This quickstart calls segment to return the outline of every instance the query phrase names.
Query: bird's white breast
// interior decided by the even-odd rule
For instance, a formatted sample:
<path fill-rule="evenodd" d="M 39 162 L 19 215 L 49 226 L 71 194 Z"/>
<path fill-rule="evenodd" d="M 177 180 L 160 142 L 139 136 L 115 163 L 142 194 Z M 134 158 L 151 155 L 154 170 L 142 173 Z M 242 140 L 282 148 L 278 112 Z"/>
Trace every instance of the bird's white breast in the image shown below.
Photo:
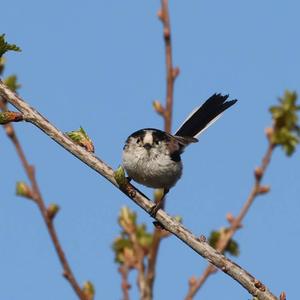
<path fill-rule="evenodd" d="M 138 147 L 133 150 L 124 149 L 123 156 L 123 165 L 129 177 L 130 177 L 137 182 L 149 187 L 154 188 L 163 188 L 168 189 L 175 185 L 177 181 L 181 176 L 182 172 L 182 164 L 180 160 L 176 162 L 171 159 L 169 154 L 163 151 L 157 149 L 157 151 L 148 151 L 142 147 Z M 145 135 L 144 142 L 146 138 L 147 140 L 147 135 Z"/>

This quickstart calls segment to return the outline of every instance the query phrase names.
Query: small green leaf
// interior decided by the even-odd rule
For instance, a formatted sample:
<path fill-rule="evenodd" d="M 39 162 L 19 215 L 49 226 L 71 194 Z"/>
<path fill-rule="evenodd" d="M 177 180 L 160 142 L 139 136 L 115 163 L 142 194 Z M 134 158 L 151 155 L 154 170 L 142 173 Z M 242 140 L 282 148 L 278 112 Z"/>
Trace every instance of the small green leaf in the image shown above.
<path fill-rule="evenodd" d="M 21 50 L 22 49 L 14 44 L 10 44 L 5 41 L 5 34 L 1 34 L 3 35 L 0 35 L 0 57 L 2 57 L 4 53 L 6 53 L 8 51 L 15 51 L 20 52 Z"/>
<path fill-rule="evenodd" d="M 221 238 L 222 232 L 223 231 L 225 232 L 229 230 L 227 228 L 223 228 L 218 231 L 212 231 L 209 238 L 208 239 L 208 243 L 214 248 L 216 248 L 220 238 Z M 224 251 L 234 256 L 238 256 L 239 254 L 239 246 L 237 242 L 235 240 L 231 239 L 230 239 Z"/>
<path fill-rule="evenodd" d="M 112 248 L 115 254 L 115 262 L 122 264 L 126 264 L 127 267 L 132 268 L 136 268 L 137 261 L 140 257 L 141 252 L 137 253 L 136 245 L 138 245 L 138 251 L 142 251 L 143 257 L 147 256 L 150 250 L 152 243 L 153 238 L 153 234 L 148 232 L 145 224 L 137 224 L 137 217 L 136 213 L 127 207 L 123 207 L 120 212 L 118 220 L 119 224 L 121 227 L 121 232 L 119 236 L 115 239 L 113 243 Z"/>
<path fill-rule="evenodd" d="M 284 151 L 288 156 L 292 155 L 300 141 L 300 132 L 298 123 L 298 117 L 297 113 L 300 109 L 300 106 L 296 105 L 297 98 L 297 94 L 294 92 L 286 91 L 283 97 L 279 99 L 279 105 L 270 107 L 270 112 L 271 112 L 274 124 L 273 127 L 273 133 L 271 137 L 271 142 L 275 145 L 280 145 Z"/>
<path fill-rule="evenodd" d="M 218 240 L 219 242 L 220 235 L 221 235 L 219 231 L 212 231 L 209 238 L 208 237 L 208 242 L 211 247 L 216 248 L 217 244 Z"/>
<path fill-rule="evenodd" d="M 4 79 L 4 84 L 7 85 L 10 90 L 14 92 L 18 92 L 17 91 L 21 86 L 17 81 L 17 76 L 15 75 L 11 75 Z"/>
<path fill-rule="evenodd" d="M 116 238 L 113 243 L 112 248 L 115 254 L 115 262 L 121 264 L 125 263 L 126 255 L 128 256 L 130 252 L 134 257 L 133 249 L 133 245 L 128 236 L 123 235 Z"/>
<path fill-rule="evenodd" d="M 152 244 L 153 236 L 152 234 L 147 232 L 145 224 L 141 224 L 137 226 L 137 228 L 136 232 L 137 238 L 140 244 L 144 249 L 147 252 L 147 254 L 150 249 L 150 247 Z"/>
<path fill-rule="evenodd" d="M 228 244 L 225 250 L 227 252 L 233 256 L 238 256 L 239 254 L 239 246 L 237 242 L 233 239 L 231 239 Z"/>

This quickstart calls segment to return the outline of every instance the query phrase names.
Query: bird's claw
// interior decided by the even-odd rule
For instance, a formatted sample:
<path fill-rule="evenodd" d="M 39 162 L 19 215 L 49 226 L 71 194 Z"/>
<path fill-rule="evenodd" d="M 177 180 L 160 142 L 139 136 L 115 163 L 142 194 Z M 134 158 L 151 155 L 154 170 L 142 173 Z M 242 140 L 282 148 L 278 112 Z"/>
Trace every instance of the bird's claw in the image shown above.
<path fill-rule="evenodd" d="M 150 212 L 150 216 L 154 218 L 156 217 L 156 214 L 159 209 L 160 209 L 160 205 L 156 204 L 154 204 L 151 208 L 149 214 Z"/>

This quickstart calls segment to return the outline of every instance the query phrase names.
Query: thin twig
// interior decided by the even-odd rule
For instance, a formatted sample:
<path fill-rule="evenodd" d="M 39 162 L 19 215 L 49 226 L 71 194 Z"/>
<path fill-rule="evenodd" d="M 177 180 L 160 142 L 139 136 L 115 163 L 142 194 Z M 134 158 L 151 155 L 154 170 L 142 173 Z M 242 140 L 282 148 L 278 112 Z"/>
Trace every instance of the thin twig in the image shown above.
<path fill-rule="evenodd" d="M 121 284 L 123 292 L 123 300 L 129 300 L 129 290 L 131 287 L 131 286 L 128 281 L 128 274 L 129 270 L 126 264 L 122 264 L 119 268 L 119 271 L 121 275 L 122 279 L 122 284 Z"/>
<path fill-rule="evenodd" d="M 286 300 L 286 293 L 283 291 L 280 295 L 280 296 L 279 300 Z"/>
<path fill-rule="evenodd" d="M 162 114 L 161 114 L 164 119 L 164 130 L 170 133 L 172 125 L 173 102 L 174 88 L 174 84 L 175 80 L 179 73 L 179 69 L 173 67 L 172 58 L 171 28 L 170 23 L 169 11 L 168 6 L 168 0 L 161 0 L 161 8 L 158 13 L 158 15 L 163 25 L 163 33 L 165 45 L 166 69 L 166 104 Z M 153 285 L 155 277 L 155 272 L 156 264 L 160 243 L 162 238 L 161 233 L 161 229 L 155 228 L 153 235 L 153 240 L 149 255 L 148 263 L 147 278 L 148 284 L 152 292 L 153 290 Z"/>
<path fill-rule="evenodd" d="M 165 131 L 170 133 L 172 125 L 173 104 L 174 86 L 174 82 L 178 74 L 178 68 L 174 69 L 172 61 L 172 53 L 171 32 L 170 19 L 169 15 L 168 0 L 161 0 L 161 9 L 158 14 L 161 21 L 163 25 L 163 32 L 165 44 L 166 69 L 166 80 L 167 84 L 166 95 L 166 106 L 164 112 L 164 118 L 165 122 L 164 129 Z"/>
<path fill-rule="evenodd" d="M 150 290 L 145 277 L 144 255 L 144 252 L 137 238 L 136 228 L 130 232 L 128 232 L 131 242 L 132 242 L 136 257 L 136 267 L 138 274 L 137 282 L 140 293 L 140 299 L 146 300 L 150 300 L 152 297 Z"/>
<path fill-rule="evenodd" d="M 77 145 L 70 139 L 55 127 L 37 111 L 29 106 L 26 102 L 19 97 L 0 81 L 0 95 L 4 98 L 21 112 L 23 113 L 24 120 L 33 124 L 54 140 L 54 141 L 60 145 L 94 170 L 104 177 L 125 194 L 150 215 L 153 204 L 151 200 L 149 199 L 129 183 L 119 186 L 115 179 L 113 169 L 98 158 L 81 147 Z M 217 251 L 204 241 L 198 238 L 194 235 L 181 224 L 162 210 L 158 210 L 155 219 L 167 230 L 172 233 L 192 249 L 211 263 L 238 282 L 251 294 L 257 297 L 261 300 L 279 300 L 272 293 L 253 276 L 241 267 L 233 262 Z"/>
<path fill-rule="evenodd" d="M 46 206 L 42 196 L 36 179 L 34 167 L 28 162 L 22 147 L 17 136 L 12 124 L 4 124 L 7 135 L 10 139 L 14 145 L 21 162 L 31 184 L 32 194 L 32 199 L 37 205 L 39 209 L 47 228 L 49 234 L 51 238 L 56 251 L 64 271 L 63 272 L 64 277 L 68 280 L 79 299 L 85 300 L 86 298 L 83 293 L 72 271 L 65 254 L 60 243 L 53 223 L 53 219 L 48 215 Z M 6 111 L 7 109 L 5 104 L 0 98 L 0 110 Z"/>
<path fill-rule="evenodd" d="M 261 186 L 261 181 L 270 162 L 273 151 L 276 146 L 269 141 L 269 145 L 267 150 L 262 160 L 261 166 L 257 168 L 254 173 L 255 181 L 251 191 L 248 197 L 239 213 L 237 217 L 231 219 L 230 223 L 230 227 L 222 234 L 221 238 L 218 242 L 216 247 L 217 251 L 223 253 L 236 231 L 241 228 L 243 220 L 257 196 L 258 196 L 266 191 L 265 187 Z M 189 285 L 189 289 L 185 300 L 192 300 L 195 295 L 203 285 L 206 281 L 208 277 L 216 272 L 216 268 L 210 264 L 204 271 L 202 275 L 195 281 Z"/>

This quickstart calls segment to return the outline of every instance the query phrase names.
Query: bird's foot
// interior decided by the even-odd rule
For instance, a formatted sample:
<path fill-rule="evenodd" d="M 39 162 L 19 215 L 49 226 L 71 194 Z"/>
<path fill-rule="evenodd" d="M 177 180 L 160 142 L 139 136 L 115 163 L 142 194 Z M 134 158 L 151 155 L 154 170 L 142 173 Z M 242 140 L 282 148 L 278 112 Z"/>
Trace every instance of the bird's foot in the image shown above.
<path fill-rule="evenodd" d="M 156 216 L 157 211 L 161 208 L 159 204 L 161 203 L 157 203 L 155 204 L 154 204 L 150 210 L 150 212 L 149 212 L 151 217 L 155 218 Z"/>
<path fill-rule="evenodd" d="M 158 221 L 154 221 L 153 224 L 158 230 L 166 230 L 164 226 Z"/>

